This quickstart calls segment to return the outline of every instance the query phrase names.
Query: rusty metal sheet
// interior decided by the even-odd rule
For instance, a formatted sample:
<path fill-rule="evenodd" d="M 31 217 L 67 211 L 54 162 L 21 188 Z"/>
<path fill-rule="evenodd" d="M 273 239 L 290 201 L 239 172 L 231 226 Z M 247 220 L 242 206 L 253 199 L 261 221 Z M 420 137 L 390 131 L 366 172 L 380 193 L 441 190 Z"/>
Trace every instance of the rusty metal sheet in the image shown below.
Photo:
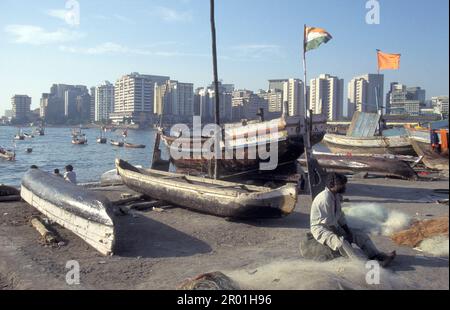
<path fill-rule="evenodd" d="M 376 132 L 379 125 L 380 118 L 380 114 L 360 112 L 355 112 L 353 118 L 352 123 L 347 133 L 347 136 L 354 137 L 369 137 L 374 136 Z"/>

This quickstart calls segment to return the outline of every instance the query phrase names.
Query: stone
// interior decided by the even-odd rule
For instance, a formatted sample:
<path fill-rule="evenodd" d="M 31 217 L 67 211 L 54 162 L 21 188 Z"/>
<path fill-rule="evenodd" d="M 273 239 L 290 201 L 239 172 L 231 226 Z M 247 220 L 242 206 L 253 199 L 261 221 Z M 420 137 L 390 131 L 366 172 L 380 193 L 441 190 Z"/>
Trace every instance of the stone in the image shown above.
<path fill-rule="evenodd" d="M 301 257 L 306 259 L 311 260 L 322 262 L 330 261 L 335 259 L 341 256 L 339 252 L 333 252 L 330 248 L 326 246 L 321 244 L 315 240 L 311 233 L 307 233 L 301 236 L 300 245 L 300 253 Z"/>

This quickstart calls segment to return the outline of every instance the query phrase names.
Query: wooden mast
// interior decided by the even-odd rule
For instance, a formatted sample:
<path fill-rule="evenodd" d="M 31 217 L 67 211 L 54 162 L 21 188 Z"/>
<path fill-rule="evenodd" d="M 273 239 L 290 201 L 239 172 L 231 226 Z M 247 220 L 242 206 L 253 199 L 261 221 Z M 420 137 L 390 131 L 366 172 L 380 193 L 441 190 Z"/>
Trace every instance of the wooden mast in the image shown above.
<path fill-rule="evenodd" d="M 217 51 L 216 35 L 215 16 L 215 0 L 210 0 L 210 11 L 211 25 L 212 45 L 213 67 L 214 82 L 215 94 L 215 123 L 217 126 L 217 128 L 220 128 L 220 109 L 219 86 L 218 74 Z M 214 167 L 214 179 L 218 179 L 219 175 L 218 174 L 218 159 L 217 157 L 220 151 L 221 151 L 219 137 L 219 133 L 216 129 L 215 136 L 215 144 Z"/>

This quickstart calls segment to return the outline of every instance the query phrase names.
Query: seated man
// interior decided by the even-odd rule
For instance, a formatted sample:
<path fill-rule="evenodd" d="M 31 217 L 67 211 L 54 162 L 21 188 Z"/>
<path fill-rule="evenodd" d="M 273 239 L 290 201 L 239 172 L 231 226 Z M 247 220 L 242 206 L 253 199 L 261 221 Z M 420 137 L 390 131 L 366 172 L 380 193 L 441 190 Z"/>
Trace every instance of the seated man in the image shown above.
<path fill-rule="evenodd" d="M 312 205 L 311 214 L 311 232 L 315 240 L 346 257 L 353 259 L 358 257 L 352 246 L 353 242 L 361 249 L 370 260 L 375 260 L 379 261 L 381 266 L 385 267 L 391 263 L 396 256 L 396 251 L 387 255 L 378 251 L 369 237 L 365 234 L 358 231 L 352 230 L 348 227 L 341 205 L 342 197 L 346 190 L 347 178 L 340 174 L 332 173 L 328 176 L 326 189 L 315 198 Z"/>

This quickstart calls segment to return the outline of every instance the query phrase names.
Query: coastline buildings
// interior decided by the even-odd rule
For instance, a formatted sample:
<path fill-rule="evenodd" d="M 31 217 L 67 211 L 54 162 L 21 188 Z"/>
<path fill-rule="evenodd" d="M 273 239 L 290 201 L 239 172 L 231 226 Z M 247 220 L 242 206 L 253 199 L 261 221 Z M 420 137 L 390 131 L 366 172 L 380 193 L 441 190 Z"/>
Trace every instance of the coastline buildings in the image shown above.
<path fill-rule="evenodd" d="M 288 81 L 283 83 L 283 102 L 287 102 L 288 104 L 289 115 L 292 116 L 305 115 L 305 109 L 304 85 L 302 80 L 298 79 L 289 79 Z"/>
<path fill-rule="evenodd" d="M 94 94 L 94 118 L 95 122 L 108 122 L 110 115 L 114 110 L 114 85 L 108 81 L 104 81 L 103 83 L 94 88 L 93 92 Z"/>
<path fill-rule="evenodd" d="M 88 121 L 90 118 L 90 114 L 88 118 L 87 111 L 82 115 L 78 114 L 82 111 L 90 110 L 90 99 L 88 100 L 89 93 L 86 86 L 78 85 L 55 84 L 51 86 L 50 93 L 43 93 L 40 102 L 40 117 L 50 124 L 61 124 L 67 121 L 71 121 L 74 123 Z"/>
<path fill-rule="evenodd" d="M 338 121 L 343 119 L 344 115 L 344 104 L 343 100 L 344 94 L 344 80 L 328 74 L 323 74 L 316 78 L 310 80 L 310 107 L 313 111 L 314 114 L 321 114 L 327 116 L 328 121 Z"/>
<path fill-rule="evenodd" d="M 154 113 L 159 116 L 163 115 L 164 120 L 171 123 L 182 122 L 189 122 L 194 114 L 194 85 L 191 83 L 182 83 L 170 80 L 162 85 L 155 85 L 154 102 Z"/>
<path fill-rule="evenodd" d="M 216 95 L 214 85 L 211 85 L 205 88 L 200 88 L 197 90 L 198 94 L 198 102 L 200 115 L 203 123 L 207 122 L 212 123 L 215 119 L 215 97 Z M 219 88 L 220 114 L 220 119 L 221 123 L 230 122 L 232 121 L 232 93 L 234 90 L 234 85 L 230 84 L 223 84 L 219 81 Z"/>
<path fill-rule="evenodd" d="M 115 123 L 123 123 L 125 120 L 129 122 L 143 124 L 151 122 L 153 120 L 154 108 L 154 95 L 155 85 L 159 86 L 164 84 L 171 78 L 163 76 L 145 75 L 137 73 L 130 73 L 132 74 L 125 75 L 118 79 L 115 84 L 115 93 L 114 112 L 110 114 L 110 119 Z"/>
<path fill-rule="evenodd" d="M 434 108 L 434 112 L 437 114 L 441 115 L 444 119 L 448 119 L 449 117 L 449 96 L 439 96 L 437 97 L 432 97 L 431 102 L 432 100 L 432 107 Z"/>
<path fill-rule="evenodd" d="M 238 122 L 242 120 L 253 120 L 258 118 L 258 115 L 261 109 L 266 117 L 268 114 L 268 101 L 261 96 L 256 94 L 252 91 L 246 90 L 238 90 L 233 92 L 232 101 L 232 119 L 234 122 Z"/>
<path fill-rule="evenodd" d="M 20 122 L 21 121 L 25 121 L 28 119 L 28 115 L 30 114 L 31 101 L 31 97 L 30 97 L 26 95 L 16 95 L 11 98 L 12 112 L 12 118 Z"/>
<path fill-rule="evenodd" d="M 384 106 L 384 74 L 367 74 L 356 77 L 351 80 L 348 85 L 348 106 L 347 117 L 351 119 L 355 111 L 364 112 L 377 113 L 379 109 L 378 104 Z"/>
<path fill-rule="evenodd" d="M 418 87 L 409 87 L 409 88 L 405 85 L 395 82 L 391 83 L 390 90 L 387 94 L 386 99 L 386 113 L 392 115 L 402 115 L 419 116 L 421 113 L 421 109 L 425 107 L 426 91 Z"/>

